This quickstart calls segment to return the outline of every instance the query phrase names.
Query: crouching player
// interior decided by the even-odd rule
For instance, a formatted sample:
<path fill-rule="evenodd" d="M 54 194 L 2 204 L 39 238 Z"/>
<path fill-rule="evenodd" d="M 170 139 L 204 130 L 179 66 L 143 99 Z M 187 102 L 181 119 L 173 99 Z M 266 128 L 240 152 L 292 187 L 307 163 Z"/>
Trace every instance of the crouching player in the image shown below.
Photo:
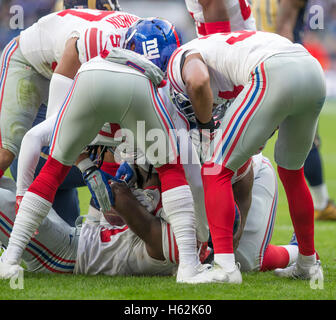
<path fill-rule="evenodd" d="M 278 187 L 276 175 L 273 167 L 269 160 L 260 153 L 248 160 L 242 167 L 237 170 L 231 180 L 234 198 L 240 213 L 241 219 L 238 230 L 234 227 L 235 232 L 233 239 L 233 244 L 236 261 L 240 263 L 240 270 L 245 272 L 250 271 L 266 271 L 286 267 L 296 261 L 298 252 L 298 245 L 291 245 L 275 246 L 270 244 L 276 215 L 278 196 Z M 187 133 L 196 121 L 192 106 L 189 101 L 184 95 L 173 93 L 172 103 L 167 102 L 167 108 L 181 136 L 183 128 Z M 224 116 L 227 109 L 227 105 L 218 105 L 213 112 L 213 116 L 215 120 L 220 122 Z M 202 182 L 197 182 L 198 173 L 195 156 L 191 155 L 194 168 L 192 172 L 194 176 L 193 185 L 202 184 Z M 205 230 L 204 225 L 207 225 L 207 221 L 204 222 L 201 215 L 196 215 L 196 225 L 199 230 Z M 193 129 L 191 135 L 196 150 L 200 152 L 200 144 L 195 135 L 195 129 Z M 180 149 L 182 155 L 186 148 L 183 144 L 183 137 L 180 141 Z M 167 97 L 168 93 L 164 94 L 168 87 L 160 88 L 163 98 Z M 189 164 L 184 166 L 187 174 L 190 169 L 191 165 Z"/>
<path fill-rule="evenodd" d="M 296 265 L 283 270 L 283 274 L 289 277 L 304 279 L 309 279 L 313 276 L 323 279 L 323 271 L 316 258 L 314 243 L 314 211 L 312 198 L 303 175 L 303 164 L 309 152 L 314 136 L 319 115 L 325 99 L 325 82 L 322 67 L 303 47 L 275 34 L 251 31 L 240 31 L 227 34 L 216 34 L 193 40 L 174 52 L 168 66 L 168 78 L 176 91 L 189 96 L 196 116 L 202 139 L 207 140 L 210 147 L 202 169 L 205 194 L 205 203 L 210 230 L 214 246 L 216 267 L 205 276 L 195 277 L 194 282 L 209 282 L 216 281 L 241 283 L 242 279 L 239 271 L 236 267 L 232 244 L 232 227 L 235 209 L 231 181 L 234 172 L 240 167 L 254 154 L 258 153 L 275 130 L 279 129 L 278 139 L 275 147 L 275 161 L 277 162 L 279 175 L 286 192 L 292 221 L 299 245 L 298 261 Z M 212 119 L 213 104 L 223 103 L 223 100 L 233 100 L 219 126 Z"/>

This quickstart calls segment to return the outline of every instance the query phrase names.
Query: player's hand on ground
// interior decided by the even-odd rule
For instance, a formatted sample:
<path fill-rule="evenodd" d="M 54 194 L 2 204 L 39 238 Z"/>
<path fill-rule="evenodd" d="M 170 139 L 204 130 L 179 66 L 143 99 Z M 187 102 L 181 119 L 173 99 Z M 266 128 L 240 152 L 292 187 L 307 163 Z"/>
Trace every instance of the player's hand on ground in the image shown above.
<path fill-rule="evenodd" d="M 83 177 L 85 182 L 88 187 L 95 202 L 97 207 L 101 208 L 103 212 L 110 211 L 114 203 L 113 195 L 110 187 L 109 182 L 113 177 L 104 172 L 96 167 L 90 168 L 83 173 Z"/>

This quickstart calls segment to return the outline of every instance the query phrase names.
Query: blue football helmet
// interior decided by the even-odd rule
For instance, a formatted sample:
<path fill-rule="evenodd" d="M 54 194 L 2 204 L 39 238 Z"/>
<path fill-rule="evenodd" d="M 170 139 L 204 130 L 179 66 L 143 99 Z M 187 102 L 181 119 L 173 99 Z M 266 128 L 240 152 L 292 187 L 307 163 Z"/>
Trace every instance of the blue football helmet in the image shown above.
<path fill-rule="evenodd" d="M 72 9 L 70 8 L 78 9 L 94 9 L 112 11 L 120 11 L 121 9 L 120 4 L 119 6 L 118 0 L 64 0 L 64 8 L 67 9 Z"/>
<path fill-rule="evenodd" d="M 174 51 L 181 45 L 180 39 L 173 25 L 166 20 L 158 18 L 146 18 L 144 19 L 140 19 L 129 28 L 126 34 L 124 48 L 134 51 L 144 56 L 156 65 L 163 71 L 166 71 L 169 59 Z"/>

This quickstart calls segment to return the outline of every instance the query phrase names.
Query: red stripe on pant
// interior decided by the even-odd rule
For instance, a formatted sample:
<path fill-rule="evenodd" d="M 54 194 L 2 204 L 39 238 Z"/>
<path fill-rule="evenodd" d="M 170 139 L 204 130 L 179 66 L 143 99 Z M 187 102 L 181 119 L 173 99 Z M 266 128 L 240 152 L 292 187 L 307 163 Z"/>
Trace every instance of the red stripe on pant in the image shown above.
<path fill-rule="evenodd" d="M 212 156 L 211 161 L 213 161 L 216 159 L 218 150 L 223 146 L 223 141 L 231 126 L 235 119 L 237 115 L 245 105 L 246 102 L 249 97 L 251 99 L 250 95 L 255 84 L 255 74 L 252 74 L 252 82 L 250 87 L 242 102 L 233 115 L 230 120 L 228 124 L 225 129 L 224 133 L 222 135 L 221 139 L 217 144 L 214 151 Z"/>
<path fill-rule="evenodd" d="M 57 118 L 54 131 L 51 141 L 50 153 L 49 153 L 51 156 L 54 150 L 54 149 L 57 136 L 61 122 L 66 109 L 68 106 L 75 88 L 78 78 L 78 74 L 77 74 L 73 81 L 73 83 L 69 93 L 60 111 L 60 113 Z"/>
<path fill-rule="evenodd" d="M 18 44 L 15 40 L 15 47 L 9 50 L 9 48 L 14 44 L 10 43 L 5 50 L 7 50 L 3 55 L 3 59 L 0 71 L 0 79 L 1 81 L 2 73 L 5 72 L 3 77 L 2 79 L 2 83 L 0 83 L 1 86 L 2 84 L 2 88 L 0 85 L 1 92 L 0 93 L 0 114 L 2 109 L 2 104 L 4 95 L 4 91 L 6 83 L 7 74 L 8 74 L 9 63 L 12 56 L 18 47 Z M 2 138 L 1 129 L 0 132 L 0 148 L 2 148 L 3 147 L 2 142 Z M 9 55 L 6 59 L 6 56 L 9 52 Z M 6 68 L 3 70 L 4 66 Z M 2 173 L 0 177 L 4 174 Z"/>
<path fill-rule="evenodd" d="M 30 241 L 34 243 L 39 246 L 40 246 L 39 250 L 45 251 L 52 256 L 52 258 L 61 262 L 76 264 L 76 260 L 71 260 L 65 259 L 59 256 L 52 252 L 45 246 L 40 242 L 34 238 L 33 237 Z M 14 222 L 7 217 L 4 213 L 0 211 L 0 216 L 8 222 L 10 226 L 14 226 Z M 10 236 L 9 232 L 8 234 L 0 225 L 0 229 L 5 235 L 5 236 L 9 238 Z M 35 254 L 26 247 L 26 249 L 25 250 L 32 254 L 34 257 L 38 257 Z"/>
<path fill-rule="evenodd" d="M 224 166 L 227 163 L 232 153 L 235 148 L 237 143 L 246 127 L 247 123 L 253 115 L 263 98 L 265 94 L 266 90 L 266 76 L 264 67 L 264 63 L 261 63 L 260 67 L 262 76 L 262 80 L 261 84 L 262 86 L 261 91 L 257 100 L 254 104 L 252 108 L 251 106 L 248 114 L 241 125 L 239 130 L 236 136 L 234 141 L 231 146 L 223 162 Z"/>

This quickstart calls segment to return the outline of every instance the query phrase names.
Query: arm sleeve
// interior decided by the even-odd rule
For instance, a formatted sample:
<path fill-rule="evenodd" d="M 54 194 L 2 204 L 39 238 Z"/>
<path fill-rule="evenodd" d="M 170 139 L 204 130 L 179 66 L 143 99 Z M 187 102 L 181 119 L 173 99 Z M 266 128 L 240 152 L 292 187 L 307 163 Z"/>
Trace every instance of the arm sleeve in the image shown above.
<path fill-rule="evenodd" d="M 49 90 L 48 104 L 46 118 L 48 118 L 54 114 L 57 114 L 58 112 L 61 108 L 73 83 L 73 79 L 69 78 L 57 73 L 53 73 L 50 83 Z"/>
<path fill-rule="evenodd" d="M 40 157 L 41 148 L 49 145 L 57 115 L 56 113 L 55 115 L 42 122 L 28 131 L 25 135 L 22 141 L 21 148 L 18 160 L 17 187 L 17 196 L 23 196 L 33 181 L 37 164 L 38 164 Z"/>

